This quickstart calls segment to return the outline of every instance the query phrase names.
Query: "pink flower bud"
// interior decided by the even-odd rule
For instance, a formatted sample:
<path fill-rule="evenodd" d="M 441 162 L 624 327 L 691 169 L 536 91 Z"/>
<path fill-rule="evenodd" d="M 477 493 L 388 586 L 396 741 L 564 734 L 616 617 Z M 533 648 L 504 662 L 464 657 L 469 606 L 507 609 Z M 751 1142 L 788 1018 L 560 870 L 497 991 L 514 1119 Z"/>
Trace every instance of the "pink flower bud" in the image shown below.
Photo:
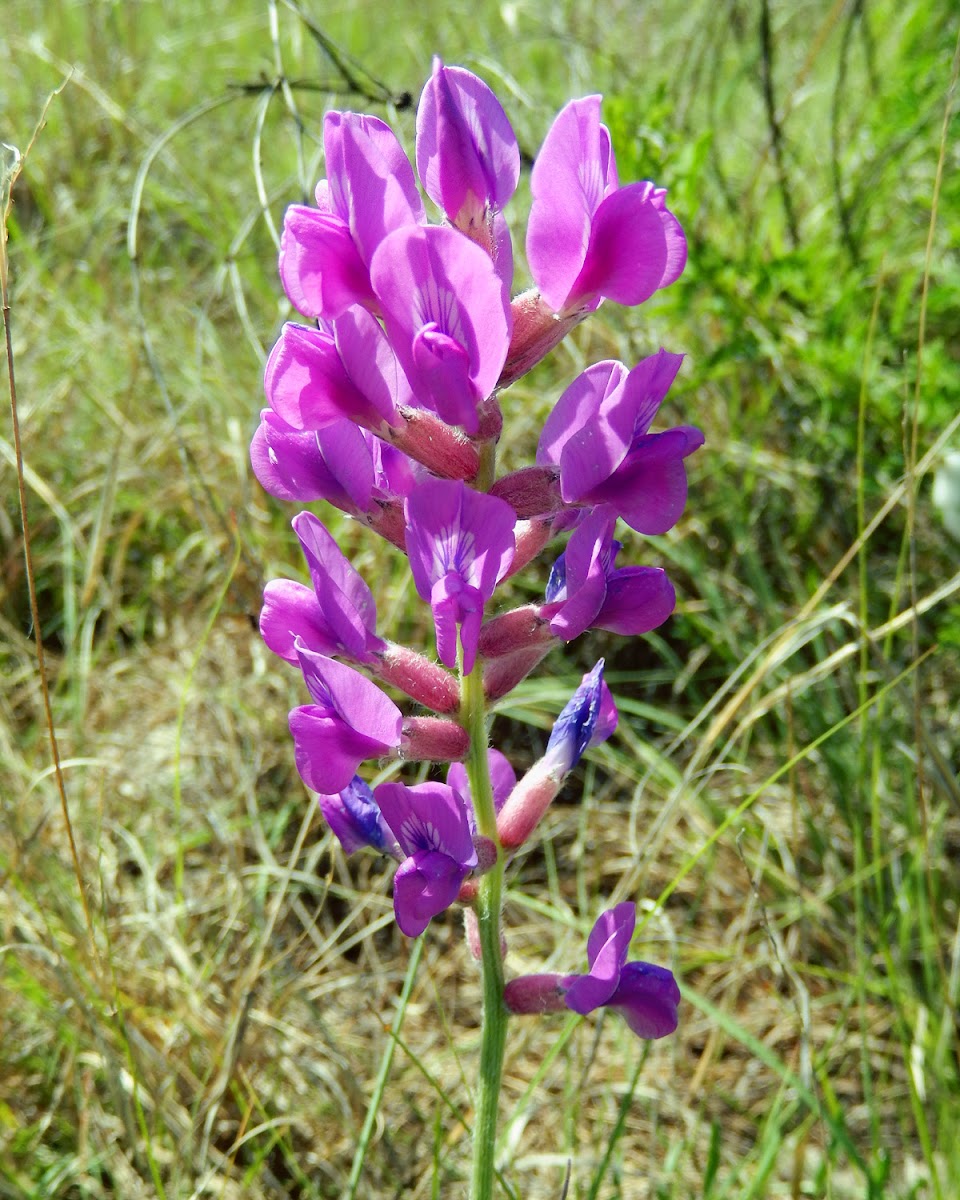
<path fill-rule="evenodd" d="M 479 932 L 479 924 L 476 912 L 473 908 L 467 907 L 464 911 L 465 932 L 468 946 L 471 956 L 476 961 L 482 961 L 482 950 Z M 475 880 L 468 880 L 462 885 L 459 900 L 464 901 L 464 892 L 472 888 L 471 900 L 476 896 L 477 884 Z M 501 931 L 500 938 L 500 950 L 502 959 L 506 957 L 507 949 L 506 939 Z"/>
<path fill-rule="evenodd" d="M 514 298 L 511 304 L 512 332 L 506 360 L 498 382 L 500 388 L 507 387 L 525 374 L 563 340 L 567 333 L 588 315 L 582 311 L 558 317 L 542 298 L 537 290 L 533 289 Z"/>
<path fill-rule="evenodd" d="M 476 874 L 481 875 L 489 871 L 496 864 L 498 853 L 497 847 L 493 840 L 480 834 L 475 834 L 473 840 L 478 860 L 475 869 Z"/>
<path fill-rule="evenodd" d="M 531 520 L 518 521 L 515 530 L 516 549 L 514 559 L 508 572 L 508 576 L 515 574 L 535 559 L 552 539 L 554 531 L 550 520 L 536 518 Z"/>
<path fill-rule="evenodd" d="M 540 759 L 518 783 L 498 814 L 497 821 L 498 836 L 504 849 L 511 850 L 520 847 L 531 835 L 560 789 L 564 776 L 556 774 L 553 766 L 547 759 Z"/>
<path fill-rule="evenodd" d="M 565 1010 L 564 993 L 561 976 L 553 974 L 534 974 L 513 979 L 507 983 L 504 992 L 504 1000 L 509 1012 L 519 1015 L 539 1014 Z"/>
<path fill-rule="evenodd" d="M 536 668 L 555 643 L 551 644 L 536 646 L 531 649 L 518 651 L 512 654 L 503 656 L 486 664 L 483 675 L 485 697 L 489 703 L 508 695 L 530 672 Z"/>
<path fill-rule="evenodd" d="M 482 657 L 491 659 L 540 646 L 550 646 L 557 641 L 550 632 L 548 622 L 539 617 L 539 607 L 531 604 L 506 612 L 485 622 L 481 629 L 479 639 L 479 652 Z"/>
<path fill-rule="evenodd" d="M 409 717 L 403 720 L 400 755 L 404 760 L 446 762 L 464 760 L 469 750 L 469 735 L 461 726 L 452 721 L 428 717 Z"/>
<path fill-rule="evenodd" d="M 442 667 L 414 650 L 394 643 L 388 643 L 371 666 L 381 680 L 397 688 L 433 712 L 448 714 L 458 712 L 460 704 L 460 694 L 457 679 Z"/>
<path fill-rule="evenodd" d="M 399 431 L 386 430 L 385 434 L 392 444 L 442 478 L 462 480 L 471 480 L 476 476 L 479 466 L 479 455 L 475 446 L 457 429 L 441 420 L 437 415 L 424 409 L 403 408 L 399 410 L 403 425 Z"/>
<path fill-rule="evenodd" d="M 525 519 L 552 514 L 560 510 L 562 506 L 559 484 L 559 471 L 548 467 L 527 467 L 497 479 L 489 493 L 509 503 L 519 518 Z"/>

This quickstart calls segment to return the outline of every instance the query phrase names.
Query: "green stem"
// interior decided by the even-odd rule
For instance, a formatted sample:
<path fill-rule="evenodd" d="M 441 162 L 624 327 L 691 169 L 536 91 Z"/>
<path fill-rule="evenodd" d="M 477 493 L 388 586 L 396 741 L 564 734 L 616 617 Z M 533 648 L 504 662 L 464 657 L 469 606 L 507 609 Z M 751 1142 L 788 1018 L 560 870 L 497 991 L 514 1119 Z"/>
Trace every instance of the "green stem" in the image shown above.
<path fill-rule="evenodd" d="M 462 721 L 470 736 L 470 750 L 466 764 L 479 834 L 491 840 L 498 849 L 495 866 L 480 881 L 476 905 L 479 928 L 483 998 L 480 1066 L 474 1127 L 474 1149 L 471 1200 L 492 1200 L 496 1173 L 495 1150 L 498 1110 L 506 1036 L 507 1014 L 503 999 L 504 985 L 500 924 L 503 890 L 504 856 L 497 837 L 496 818 L 487 754 L 487 726 L 481 667 L 478 662 L 471 674 L 462 678 Z"/>

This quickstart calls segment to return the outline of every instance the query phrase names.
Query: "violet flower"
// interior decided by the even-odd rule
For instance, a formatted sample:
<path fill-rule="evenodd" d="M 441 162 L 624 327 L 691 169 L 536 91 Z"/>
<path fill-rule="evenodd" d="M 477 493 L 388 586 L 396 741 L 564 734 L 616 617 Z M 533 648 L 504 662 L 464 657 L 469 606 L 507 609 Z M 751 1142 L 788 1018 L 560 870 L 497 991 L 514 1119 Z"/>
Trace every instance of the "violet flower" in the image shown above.
<path fill-rule="evenodd" d="M 499 812 L 517 783 L 516 774 L 510 762 L 503 753 L 490 746 L 487 751 L 488 765 L 494 802 L 495 811 Z M 468 808 L 472 812 L 472 795 L 468 775 L 465 767 L 462 763 L 454 762 L 449 767 L 446 781 L 463 799 Z"/>
<path fill-rule="evenodd" d="M 425 480 L 417 484 L 406 500 L 406 545 L 417 593 L 432 606 L 435 623 L 439 658 L 446 667 L 456 668 L 458 634 L 462 655 L 462 668 L 464 675 L 473 670 L 484 605 L 508 569 L 513 556 L 515 514 L 508 504 L 491 496 L 474 491 L 459 481 Z"/>
<path fill-rule="evenodd" d="M 360 776 L 356 775 L 346 786 L 336 793 L 318 795 L 318 803 L 325 819 L 348 856 L 364 846 L 395 857 L 402 857 L 397 841 L 376 803 L 372 790 Z"/>
<path fill-rule="evenodd" d="M 294 709 L 289 716 L 289 726 L 294 739 L 296 767 L 304 783 L 314 791 L 325 794 L 337 793 L 351 781 L 360 762 L 397 749 L 401 743 L 403 720 L 399 708 L 375 685 L 350 667 L 310 650 L 298 639 L 295 644 L 304 679 L 315 703 Z"/>
<path fill-rule="evenodd" d="M 345 417 L 379 434 L 388 426 L 400 427 L 397 405 L 411 405 L 412 393 L 386 337 L 376 319 L 363 309 L 353 305 L 324 330 L 287 322 L 267 361 L 264 383 L 266 396 L 273 411 L 292 428 L 319 430 Z"/>
<path fill-rule="evenodd" d="M 464 879 L 478 863 L 467 808 L 461 796 L 446 784 L 427 782 L 410 788 L 396 782 L 381 784 L 374 793 L 381 812 L 406 857 L 398 869 L 394 881 L 394 905 L 397 922 L 404 935 L 415 938 L 424 931 L 432 918 L 447 908 L 456 900 Z"/>
<path fill-rule="evenodd" d="M 642 962 L 625 963 L 635 925 L 635 906 L 625 901 L 600 915 L 589 936 L 587 950 L 589 969 L 586 975 L 569 975 L 562 980 L 565 1006 L 582 1015 L 601 1007 L 611 1008 L 623 1015 L 631 1029 L 643 1038 L 656 1039 L 674 1032 L 677 1028 L 680 994 L 673 974 L 665 968 Z"/>
<path fill-rule="evenodd" d="M 565 641 L 571 641 L 589 628 L 601 628 L 624 635 L 633 636 L 648 632 L 663 623 L 673 612 L 676 600 L 674 588 L 661 568 L 638 566 L 618 568 L 613 564 L 622 545 L 612 537 L 617 518 L 608 506 L 600 506 L 579 525 L 570 537 L 566 550 L 553 563 L 545 593 L 546 603 L 539 608 L 539 617 L 548 621 L 551 633 Z"/>
<path fill-rule="evenodd" d="M 668 969 L 641 961 L 626 962 L 635 923 L 634 904 L 625 901 L 600 915 L 588 939 L 588 973 L 581 975 L 538 974 L 516 978 L 506 985 L 504 998 L 509 1011 L 519 1014 L 545 1013 L 566 1008 L 583 1015 L 604 1007 L 618 1012 L 637 1036 L 653 1040 L 672 1034 L 678 1026 L 678 1007 L 681 997 L 675 978 Z"/>
<path fill-rule="evenodd" d="M 299 661 L 298 645 L 322 655 L 344 657 L 356 662 L 370 664 L 387 646 L 376 634 L 376 606 L 370 589 L 347 559 L 320 520 L 311 513 L 301 512 L 294 518 L 292 524 L 307 562 L 313 588 L 287 580 L 274 580 L 266 585 L 260 619 L 260 632 L 267 646 L 280 657 L 293 664 Z"/>
<path fill-rule="evenodd" d="M 545 303 L 558 315 L 592 310 L 604 296 L 626 305 L 639 305 L 659 288 L 667 286 L 681 275 L 686 259 L 686 244 L 679 224 L 665 206 L 665 193 L 647 181 L 620 187 L 608 129 L 600 121 L 600 95 L 570 101 L 557 116 L 536 159 L 531 178 L 532 203 L 527 234 L 527 255 L 531 271 Z"/>
<path fill-rule="evenodd" d="M 469 435 L 479 432 L 478 404 L 494 390 L 506 356 L 510 334 L 509 300 L 489 256 L 478 246 L 449 227 L 407 225 L 387 237 L 376 250 L 371 267 L 371 278 L 384 318 L 388 336 L 420 405 L 435 411 L 447 424 L 462 426 Z"/>
<path fill-rule="evenodd" d="M 560 789 L 566 777 L 578 763 L 586 750 L 607 740 L 616 729 L 619 714 L 603 677 L 604 663 L 602 659 L 584 676 L 580 685 L 559 715 L 550 736 L 545 753 L 516 785 L 498 813 L 497 822 L 498 835 L 503 848 L 512 849 L 522 846 L 532 834 Z"/>
<path fill-rule="evenodd" d="M 638 532 L 649 535 L 666 533 L 679 519 L 686 501 L 687 485 L 683 459 L 704 443 L 703 434 L 695 427 L 680 426 L 653 435 L 647 432 L 682 362 L 682 357 L 662 350 L 629 370 L 621 363 L 610 359 L 590 366 L 566 389 L 544 425 L 537 452 L 538 465 L 559 467 L 561 497 L 566 504 L 581 506 L 607 504 Z"/>
<path fill-rule="evenodd" d="M 424 210 L 411 166 L 393 131 L 377 117 L 329 111 L 324 118 L 324 144 L 328 178 L 316 187 L 317 209 L 295 204 L 286 211 L 280 250 L 280 276 L 287 294 L 295 307 L 307 317 L 334 318 L 354 304 L 377 307 L 368 271 L 375 251 L 386 235 L 401 226 L 424 221 Z"/>
<path fill-rule="evenodd" d="M 424 190 L 445 214 L 448 220 L 462 229 L 481 223 L 490 209 L 502 209 L 516 191 L 520 168 L 519 148 L 509 120 L 492 90 L 477 76 L 461 67 L 446 67 L 438 57 L 434 58 L 432 75 L 423 89 L 417 113 L 416 163 Z"/>
<path fill-rule="evenodd" d="M 295 430 L 269 408 L 261 411 L 261 421 L 251 443 L 251 461 L 255 476 L 267 492 L 283 500 L 303 503 L 324 500 L 357 518 L 368 522 L 375 501 L 404 497 L 413 487 L 414 471 L 409 459 L 400 451 L 358 427 L 350 420 L 340 419 L 320 430 Z"/>
<path fill-rule="evenodd" d="M 603 677 L 604 660 L 600 659 L 591 671 L 584 675 L 580 685 L 559 715 L 549 738 L 544 760 L 551 774 L 561 778 L 570 772 L 579 762 L 586 749 L 606 741 L 614 732 L 618 723 L 617 709 Z"/>
<path fill-rule="evenodd" d="M 417 113 L 416 162 L 424 189 L 453 225 L 488 252 L 499 277 L 509 289 L 512 277 L 512 252 L 509 231 L 500 213 L 515 191 L 519 177 L 520 155 L 515 135 L 503 109 L 492 90 L 474 74 L 459 67 L 446 67 L 435 57 L 432 76 L 424 87 Z"/>

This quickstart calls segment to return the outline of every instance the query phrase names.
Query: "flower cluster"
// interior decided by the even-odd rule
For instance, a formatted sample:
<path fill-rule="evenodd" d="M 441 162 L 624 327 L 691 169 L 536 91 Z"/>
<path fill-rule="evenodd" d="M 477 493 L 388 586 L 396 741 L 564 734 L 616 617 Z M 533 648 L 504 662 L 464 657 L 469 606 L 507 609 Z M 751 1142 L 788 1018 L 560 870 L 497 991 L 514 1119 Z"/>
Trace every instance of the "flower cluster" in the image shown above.
<path fill-rule="evenodd" d="M 300 670 L 311 701 L 289 714 L 298 771 L 348 855 L 364 845 L 397 859 L 393 901 L 399 927 L 413 937 L 455 901 L 470 906 L 482 875 L 526 842 L 584 751 L 612 734 L 618 717 L 599 661 L 559 716 L 545 753 L 519 781 L 504 756 L 481 745 L 467 683 L 482 681 L 481 708 L 507 695 L 552 649 L 595 627 L 634 636 L 661 625 L 675 607 L 674 588 L 659 567 L 615 565 L 621 546 L 614 536 L 618 518 L 643 535 L 663 534 L 679 519 L 686 500 L 685 460 L 704 440 L 688 426 L 650 431 L 682 359 L 662 349 L 631 368 L 615 360 L 593 364 L 568 385 L 545 422 L 533 466 L 496 476 L 504 391 L 605 300 L 636 306 L 680 277 L 687 257 L 684 236 L 661 191 L 648 181 L 621 185 L 599 95 L 572 101 L 558 114 L 533 165 L 526 255 L 534 286 L 514 296 L 512 237 L 503 213 L 519 182 L 520 154 L 510 123 L 493 92 L 473 73 L 436 62 L 418 106 L 415 171 L 390 127 L 374 116 L 330 111 L 322 128 L 327 173 L 310 205 L 292 205 L 286 213 L 280 255 L 280 280 L 304 322 L 285 325 L 265 367 L 266 406 L 250 449 L 254 472 L 268 492 L 288 502 L 328 501 L 405 553 L 416 591 L 433 613 L 437 655 L 394 644 L 378 633 L 375 596 L 318 518 L 304 511 L 293 519 L 311 583 L 276 580 L 266 586 L 260 628 L 268 648 Z M 659 1037 L 675 1028 L 678 993 L 669 970 L 626 960 L 634 922 L 633 905 L 621 904 L 601 916 L 588 940 L 588 975 L 522 977 L 507 985 L 505 1001 L 512 1012 L 617 1008 L 641 1037 Z M 542 602 L 493 614 L 497 586 L 566 534 L 566 546 L 554 560 Z M 389 758 L 450 764 L 445 782 L 368 784 L 358 772 L 364 762 Z M 492 798 L 486 822 L 470 790 L 481 775 Z M 439 211 L 440 221 L 428 222 L 420 188 Z M 406 713 L 382 688 L 405 699 Z M 461 764 L 480 761 L 479 777 Z"/>

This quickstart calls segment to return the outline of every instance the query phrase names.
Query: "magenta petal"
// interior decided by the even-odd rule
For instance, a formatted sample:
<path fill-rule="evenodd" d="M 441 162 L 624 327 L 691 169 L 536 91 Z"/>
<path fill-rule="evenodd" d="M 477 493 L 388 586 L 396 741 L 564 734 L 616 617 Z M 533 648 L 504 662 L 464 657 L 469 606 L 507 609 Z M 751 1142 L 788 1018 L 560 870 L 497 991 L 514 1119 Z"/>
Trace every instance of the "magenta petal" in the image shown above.
<path fill-rule="evenodd" d="M 466 870 L 473 867 L 477 860 L 467 808 L 463 798 L 445 783 L 428 782 L 410 787 L 397 783 L 385 783 L 378 786 L 374 794 L 384 818 L 397 838 L 404 853 L 409 856 L 421 851 L 439 851 L 455 860 Z"/>
<path fill-rule="evenodd" d="M 532 203 L 527 231 L 526 249 L 530 270 L 544 300 L 556 312 L 563 309 L 583 266 L 589 243 L 593 215 L 608 190 L 610 155 L 609 138 L 599 120 L 601 97 L 591 96 L 569 102 L 557 116 L 536 158 L 531 177 Z"/>
<path fill-rule="evenodd" d="M 323 499 L 349 512 L 365 511 L 369 505 L 373 483 L 372 464 L 360 431 L 349 421 L 338 422 L 320 432 L 293 430 L 270 409 L 261 411 L 261 423 L 251 443 L 251 463 L 256 477 L 267 492 L 285 501 L 309 502 Z"/>
<path fill-rule="evenodd" d="M 313 590 L 297 582 L 281 579 L 268 582 L 265 588 L 259 622 L 261 636 L 270 650 L 288 662 L 298 666 L 299 661 L 294 642 L 299 637 L 308 648 L 320 654 L 329 655 L 337 652 L 337 642 L 324 616 Z"/>
<path fill-rule="evenodd" d="M 439 330 L 435 322 L 431 322 L 415 334 L 412 345 L 412 355 L 416 377 L 430 399 L 431 405 L 443 421 L 451 425 L 461 425 L 469 435 L 475 435 L 479 430 L 477 405 L 482 397 L 470 379 L 470 362 L 466 350 L 453 338 Z"/>
<path fill-rule="evenodd" d="M 587 947 L 590 970 L 588 974 L 569 976 L 563 982 L 567 990 L 565 1000 L 566 1006 L 581 1014 L 585 1014 L 609 1002 L 617 987 L 635 926 L 635 906 L 629 902 L 624 902 L 601 914 L 591 931 Z"/>
<path fill-rule="evenodd" d="M 616 961 L 618 971 L 625 961 L 635 928 L 636 918 L 635 904 L 625 901 L 601 913 L 594 925 L 588 938 L 587 947 L 588 963 L 592 972 L 601 960 L 606 964 L 600 969 L 609 973 L 611 962 Z"/>
<path fill-rule="evenodd" d="M 626 963 L 622 971 L 618 988 L 607 1005 L 619 1012 L 626 1020 L 632 1031 L 642 1038 L 657 1039 L 673 1033 L 678 1025 L 678 1007 L 681 997 L 679 988 L 673 975 L 668 969 L 643 962 Z"/>
<path fill-rule="evenodd" d="M 334 324 L 334 336 L 339 354 L 349 378 L 382 420 L 392 424 L 398 424 L 397 405 L 412 405 L 414 400 L 409 384 L 379 322 L 363 308 L 353 305 Z"/>
<path fill-rule="evenodd" d="M 646 195 L 647 184 L 630 184 L 606 197 L 593 215 L 590 239 L 582 271 L 571 289 L 570 304 L 595 295 L 607 297 L 623 305 L 638 305 L 650 297 L 660 285 L 667 263 L 667 244 L 661 215 Z"/>
<path fill-rule="evenodd" d="M 264 379 L 264 389 L 272 410 L 292 428 L 319 430 L 340 419 L 349 419 L 379 422 L 379 414 L 352 382 L 344 369 L 333 338 L 319 330 L 288 322 L 268 359 Z"/>
<path fill-rule="evenodd" d="M 582 497 L 593 503 L 610 503 L 627 523 L 638 532 L 648 535 L 662 534 L 672 528 L 682 514 L 687 494 L 686 472 L 683 459 L 704 443 L 701 431 L 686 427 L 677 427 L 660 433 L 643 437 L 620 469 L 609 479 Z"/>
<path fill-rule="evenodd" d="M 318 602 L 336 647 L 333 653 L 343 653 L 360 662 L 370 661 L 375 651 L 386 646 L 375 634 L 376 609 L 372 594 L 364 581 L 342 553 L 332 537 L 320 521 L 312 513 L 299 513 L 292 522 L 306 559 Z"/>
<path fill-rule="evenodd" d="M 519 176 L 520 157 L 515 135 L 501 105 L 489 87 L 471 72 L 458 67 L 446 67 L 435 58 L 432 76 L 425 86 L 418 106 L 416 155 L 418 171 L 425 191 L 453 223 L 463 214 L 468 219 L 482 217 L 485 207 L 502 208 L 514 193 Z"/>
<path fill-rule="evenodd" d="M 449 572 L 431 586 L 430 603 L 434 618 L 437 642 L 437 652 L 442 664 L 454 670 L 457 665 L 457 627 L 461 616 L 457 602 L 457 594 L 463 590 L 464 585 L 459 573 Z"/>
<path fill-rule="evenodd" d="M 667 252 L 667 259 L 663 275 L 660 282 L 659 287 L 664 288 L 676 281 L 680 276 L 685 268 L 687 260 L 687 242 L 680 223 L 673 214 L 664 209 L 660 213 L 661 220 L 664 230 Z"/>
<path fill-rule="evenodd" d="M 606 595 L 595 622 L 597 627 L 626 636 L 635 636 L 648 632 L 662 624 L 674 611 L 676 603 L 675 591 L 665 571 L 659 568 L 636 566 L 618 569 L 608 577 Z"/>
<path fill-rule="evenodd" d="M 553 465 L 576 475 L 576 485 L 569 483 L 564 493 L 565 501 L 580 493 L 579 487 L 589 488 L 594 482 L 607 478 L 623 459 L 630 445 L 633 428 L 599 420 L 598 415 L 609 398 L 618 395 L 629 375 L 627 368 L 617 360 L 605 360 L 592 365 L 575 378 L 563 393 L 547 418 L 539 441 L 536 460 L 540 466 Z M 564 458 L 565 449 L 572 441 L 571 453 Z"/>
<path fill-rule="evenodd" d="M 340 791 L 353 778 L 360 761 L 379 756 L 392 747 L 378 738 L 366 736 L 354 729 L 328 706 L 310 705 L 293 709 L 289 715 L 289 727 L 295 743 L 295 760 L 298 772 L 306 785 L 316 792 L 331 794 Z"/>
<path fill-rule="evenodd" d="M 297 646 L 300 663 L 308 689 L 317 704 L 329 710 L 352 732 L 380 746 L 381 753 L 399 746 L 402 726 L 402 715 L 396 705 L 373 683 L 353 669 L 334 660 L 309 651 L 301 642 Z M 325 791 L 337 791 L 341 785 L 317 789 Z"/>
<path fill-rule="evenodd" d="M 585 1015 L 606 1004 L 614 993 L 619 977 L 619 969 L 613 976 L 608 978 L 591 973 L 580 975 L 571 975 L 564 978 L 563 984 L 566 989 L 564 1000 L 567 1007 L 581 1015 Z"/>
<path fill-rule="evenodd" d="M 395 134 L 382 120 L 372 116 L 330 111 L 324 117 L 324 142 L 328 180 L 328 196 L 331 207 L 348 224 L 362 261 L 369 264 L 377 248 L 387 234 L 405 225 L 424 221 L 424 211 L 412 168 Z"/>
<path fill-rule="evenodd" d="M 291 303 L 307 317 L 334 317 L 353 304 L 370 304 L 373 300 L 368 269 L 359 255 L 348 225 L 337 216 L 300 205 L 292 205 L 286 211 L 280 250 L 279 267 L 282 283 Z"/>
<path fill-rule="evenodd" d="M 599 711 L 593 732 L 588 746 L 593 747 L 602 743 L 610 738 L 617 728 L 619 721 L 619 714 L 608 686 L 605 681 L 601 681 Z"/>
<path fill-rule="evenodd" d="M 414 581 L 421 598 L 430 602 L 434 584 L 450 572 L 458 574 L 467 585 L 477 588 L 485 601 L 490 598 L 496 585 L 505 574 L 513 558 L 515 514 L 507 503 L 493 496 L 477 492 L 458 481 L 428 479 L 420 482 L 406 499 L 407 545 Z"/>
<path fill-rule="evenodd" d="M 397 924 L 406 936 L 415 937 L 423 933 L 432 918 L 447 909 L 457 898 L 462 883 L 467 872 L 453 859 L 441 852 L 420 852 L 406 859 L 397 870 L 394 881 L 394 905 Z"/>
<path fill-rule="evenodd" d="M 489 769 L 495 808 L 498 812 L 517 783 L 516 774 L 510 762 L 503 753 L 491 747 L 487 752 Z M 455 762 L 450 765 L 447 774 L 447 784 L 461 796 L 472 804 L 471 792 L 466 769 L 463 763 Z"/>
<path fill-rule="evenodd" d="M 605 601 L 607 590 L 607 573 L 611 560 L 612 534 L 616 519 L 609 509 L 602 507 L 593 512 L 573 533 L 563 556 L 563 569 L 565 584 L 559 609 L 551 605 L 541 614 L 549 619 L 551 632 L 566 641 L 572 640 L 594 624 Z"/>
<path fill-rule="evenodd" d="M 476 404 L 478 398 L 489 395 L 496 385 L 508 350 L 511 316 L 503 285 L 487 252 L 454 229 L 436 226 L 409 226 L 392 233 L 378 248 L 371 265 L 371 275 L 392 345 L 420 403 L 438 413 L 453 405 L 455 412 Z M 419 369 L 414 342 L 424 329 L 447 336 L 459 345 L 466 356 L 468 388 L 464 386 L 456 397 L 449 397 L 443 389 L 453 382 L 449 373 Z"/>

